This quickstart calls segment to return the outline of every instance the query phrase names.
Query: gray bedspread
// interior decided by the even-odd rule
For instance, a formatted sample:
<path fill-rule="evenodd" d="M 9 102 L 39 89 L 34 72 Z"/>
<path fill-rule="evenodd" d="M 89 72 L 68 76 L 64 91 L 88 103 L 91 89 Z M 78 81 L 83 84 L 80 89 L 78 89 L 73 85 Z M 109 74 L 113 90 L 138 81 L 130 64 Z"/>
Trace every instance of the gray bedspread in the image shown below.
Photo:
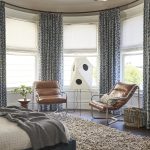
<path fill-rule="evenodd" d="M 16 122 L 22 129 L 26 131 L 30 138 L 33 149 L 37 150 L 38 149 L 43 148 L 47 146 L 51 146 L 55 145 L 59 143 L 68 143 L 68 141 L 65 133 L 65 129 L 63 125 L 60 121 L 56 120 L 53 118 L 49 118 L 45 113 L 35 112 L 26 109 L 22 109 L 18 107 L 14 107 L 10 108 L 11 107 L 8 107 L 4 108 L 0 108 L 0 116 L 2 116 L 13 122 Z"/>

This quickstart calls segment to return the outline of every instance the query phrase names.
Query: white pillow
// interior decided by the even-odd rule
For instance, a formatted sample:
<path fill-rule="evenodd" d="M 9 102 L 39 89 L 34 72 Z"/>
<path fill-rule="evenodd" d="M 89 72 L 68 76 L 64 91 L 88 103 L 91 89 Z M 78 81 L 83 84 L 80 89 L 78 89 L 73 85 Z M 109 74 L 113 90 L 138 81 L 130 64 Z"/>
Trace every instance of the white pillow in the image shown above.
<path fill-rule="evenodd" d="M 113 105 L 118 101 L 119 97 L 115 97 L 115 95 L 111 94 L 112 95 L 105 94 L 100 98 L 100 102 L 105 103 L 103 104 Z"/>

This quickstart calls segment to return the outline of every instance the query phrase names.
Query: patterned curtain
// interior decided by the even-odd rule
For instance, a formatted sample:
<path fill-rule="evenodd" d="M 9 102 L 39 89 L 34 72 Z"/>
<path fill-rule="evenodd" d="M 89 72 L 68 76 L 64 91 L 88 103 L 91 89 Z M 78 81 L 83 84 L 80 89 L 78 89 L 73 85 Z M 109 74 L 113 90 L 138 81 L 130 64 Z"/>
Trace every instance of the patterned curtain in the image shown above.
<path fill-rule="evenodd" d="M 39 30 L 40 32 L 39 34 L 40 38 L 39 44 L 40 42 L 39 48 L 40 46 L 40 79 L 43 80 L 58 80 L 62 89 L 63 85 L 63 21 L 62 14 L 58 13 L 50 13 L 46 12 L 40 14 Z M 51 105 L 52 108 L 50 109 L 56 109 L 56 105 Z"/>
<path fill-rule="evenodd" d="M 1 1 L 0 2 L 0 107 L 5 106 L 7 105 L 6 94 L 6 50 L 5 35 L 5 3 Z"/>
<path fill-rule="evenodd" d="M 120 10 L 115 8 L 115 9 L 108 10 L 104 11 L 101 11 L 99 15 L 99 44 L 100 46 L 99 50 L 100 72 L 100 84 L 99 82 L 100 93 L 107 93 L 112 87 L 120 78 Z"/>
<path fill-rule="evenodd" d="M 147 112 L 147 128 L 150 129 L 150 2 L 149 0 L 145 0 L 144 3 L 144 50 L 143 52 L 144 56 L 143 56 L 144 58 L 143 63 L 144 61 L 143 74 L 143 86 L 144 84 L 143 91 L 144 107 L 144 108 Z"/>

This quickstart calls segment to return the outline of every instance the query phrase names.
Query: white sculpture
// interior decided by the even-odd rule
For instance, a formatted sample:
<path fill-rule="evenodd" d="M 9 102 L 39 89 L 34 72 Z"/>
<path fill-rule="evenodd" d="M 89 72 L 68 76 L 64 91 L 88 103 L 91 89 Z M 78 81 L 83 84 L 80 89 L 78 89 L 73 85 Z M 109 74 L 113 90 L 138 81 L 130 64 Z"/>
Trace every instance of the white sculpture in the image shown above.
<path fill-rule="evenodd" d="M 91 63 L 86 59 L 88 58 L 82 57 L 79 57 L 75 58 L 72 68 L 71 82 L 70 87 L 72 89 L 91 89 L 92 83 L 92 79 L 93 67 Z"/>

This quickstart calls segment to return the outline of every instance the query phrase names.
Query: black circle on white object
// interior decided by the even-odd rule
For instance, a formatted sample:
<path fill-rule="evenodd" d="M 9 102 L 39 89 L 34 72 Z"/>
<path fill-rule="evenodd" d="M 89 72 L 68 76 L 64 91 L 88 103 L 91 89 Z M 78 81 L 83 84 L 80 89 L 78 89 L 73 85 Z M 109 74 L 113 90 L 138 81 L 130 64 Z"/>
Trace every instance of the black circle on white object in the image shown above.
<path fill-rule="evenodd" d="M 76 84 L 81 85 L 82 84 L 82 80 L 81 79 L 77 79 L 76 82 Z"/>
<path fill-rule="evenodd" d="M 87 64 L 83 64 L 83 68 L 86 72 L 88 69 L 88 65 Z"/>

